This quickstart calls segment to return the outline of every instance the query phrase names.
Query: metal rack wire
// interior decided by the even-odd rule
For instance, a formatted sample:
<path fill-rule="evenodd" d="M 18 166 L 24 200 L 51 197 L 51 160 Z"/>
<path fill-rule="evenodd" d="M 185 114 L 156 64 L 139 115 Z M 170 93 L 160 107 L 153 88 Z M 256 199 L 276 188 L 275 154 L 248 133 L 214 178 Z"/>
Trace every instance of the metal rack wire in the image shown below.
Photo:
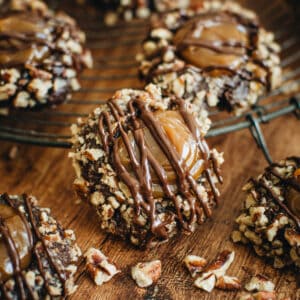
<path fill-rule="evenodd" d="M 84 118 L 95 106 L 104 102 L 115 90 L 128 87 L 133 88 L 141 88 L 144 84 L 138 80 L 135 56 L 148 29 L 148 22 L 137 20 L 127 24 L 122 22 L 114 27 L 108 28 L 103 25 L 96 12 L 89 17 L 89 22 L 85 22 L 80 9 L 72 8 L 69 12 L 75 17 L 87 34 L 87 44 L 92 50 L 95 62 L 94 69 L 85 71 L 81 78 L 82 89 L 74 94 L 72 100 L 54 109 L 47 109 L 37 112 L 26 111 L 16 112 L 7 116 L 0 116 L 0 140 L 4 140 L 41 146 L 71 148 L 69 127 L 75 122 L 78 117 Z M 217 136 L 239 130 L 248 128 L 257 144 L 262 150 L 268 162 L 272 161 L 261 129 L 259 124 L 269 122 L 281 116 L 293 113 L 300 120 L 300 38 L 297 33 L 300 26 L 285 1 L 275 1 L 271 2 L 267 1 L 256 1 L 254 9 L 262 12 L 261 19 L 266 20 L 265 25 L 275 32 L 276 38 L 282 46 L 282 65 L 284 77 L 282 86 L 267 96 L 259 100 L 258 104 L 247 112 L 239 116 L 232 116 L 227 113 L 214 110 L 209 113 L 213 123 L 207 137 Z M 254 1 L 244 0 L 242 4 L 250 6 Z M 265 2 L 268 3 L 267 9 L 261 10 Z"/>

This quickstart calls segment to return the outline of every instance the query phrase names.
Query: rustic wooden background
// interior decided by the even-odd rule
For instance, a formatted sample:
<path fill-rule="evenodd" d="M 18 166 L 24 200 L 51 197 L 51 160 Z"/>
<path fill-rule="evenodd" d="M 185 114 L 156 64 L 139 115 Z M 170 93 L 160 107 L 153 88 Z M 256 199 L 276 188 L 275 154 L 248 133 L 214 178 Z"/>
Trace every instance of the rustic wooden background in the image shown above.
<path fill-rule="evenodd" d="M 74 175 L 67 149 L 44 148 L 1 141 L 0 154 L 0 191 L 12 194 L 28 193 L 36 195 L 40 199 L 40 204 L 51 208 L 53 213 L 65 227 L 69 227 L 75 230 L 79 244 L 84 253 L 91 246 L 99 248 L 123 271 L 101 287 L 95 286 L 86 273 L 82 263 L 78 276 L 78 290 L 70 299 L 111 299 L 234 299 L 237 294 L 233 292 L 223 292 L 215 289 L 210 295 L 193 287 L 193 281 L 183 266 L 182 261 L 187 254 L 200 255 L 212 261 L 221 250 L 230 249 L 235 251 L 236 257 L 227 274 L 239 277 L 244 283 L 255 271 L 270 276 L 281 296 L 290 296 L 294 299 L 300 299 L 300 292 L 297 288 L 295 276 L 287 271 L 277 271 L 260 259 L 247 247 L 233 244 L 230 240 L 230 234 L 234 226 L 234 219 L 238 214 L 244 196 L 240 189 L 249 177 L 258 175 L 267 164 L 261 152 L 254 142 L 249 131 L 244 130 L 208 140 L 209 144 L 224 152 L 226 162 L 223 169 L 224 183 L 221 189 L 222 195 L 220 205 L 213 215 L 213 219 L 205 223 L 192 235 L 179 237 L 150 251 L 140 251 L 125 243 L 103 233 L 98 226 L 95 212 L 87 204 L 77 202 L 72 186 Z M 138 44 L 93 50 L 96 62 L 95 68 L 84 73 L 87 79 L 83 81 L 84 91 L 74 95 L 74 99 L 105 99 L 111 95 L 110 90 L 122 87 L 137 87 L 142 85 L 136 78 L 122 80 L 91 80 L 91 76 L 118 74 L 136 74 L 136 67 L 125 59 L 138 50 Z M 278 160 L 291 155 L 300 155 L 300 123 L 294 115 L 289 115 L 262 126 L 273 159 Z M 139 262 L 160 258 L 162 262 L 162 276 L 156 285 L 146 289 L 138 288 L 130 276 L 130 266 Z M 60 111 L 89 111 L 94 106 L 69 104 L 59 108 Z M 262 8 L 269 1 L 252 1 L 259 5 L 258 11 L 263 13 L 268 23 L 269 17 L 278 11 Z M 86 22 L 80 19 L 83 27 L 90 33 L 95 31 L 95 18 L 92 14 Z M 88 44 L 114 43 L 114 38 L 109 39 L 98 37 L 96 41 L 91 39 Z M 107 56 L 112 57 L 126 57 L 117 63 L 121 68 L 110 67 L 113 61 L 107 61 Z M 145 26 L 139 26 L 138 33 L 130 38 L 143 38 L 146 31 Z M 282 11 L 288 9 L 285 2 L 276 0 L 272 2 L 279 4 Z M 119 40 L 127 41 L 127 37 L 125 32 Z M 242 1 L 247 3 L 251 5 L 251 1 Z M 119 32 L 120 28 L 113 32 Z"/>

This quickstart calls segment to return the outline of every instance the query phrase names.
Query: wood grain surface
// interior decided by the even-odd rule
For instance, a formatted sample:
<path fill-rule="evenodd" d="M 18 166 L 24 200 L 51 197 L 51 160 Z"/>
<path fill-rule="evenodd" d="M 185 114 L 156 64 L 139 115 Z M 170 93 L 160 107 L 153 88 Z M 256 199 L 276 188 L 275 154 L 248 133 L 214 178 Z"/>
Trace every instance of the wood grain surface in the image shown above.
<path fill-rule="evenodd" d="M 245 130 L 209 139 L 209 144 L 224 152 L 226 162 L 223 169 L 224 183 L 221 189 L 222 194 L 219 207 L 214 211 L 213 218 L 197 229 L 195 233 L 189 236 L 180 236 L 173 239 L 168 243 L 155 248 L 150 251 L 141 251 L 102 232 L 98 226 L 96 212 L 85 203 L 78 203 L 72 187 L 74 174 L 68 154 L 68 150 L 21 145 L 0 141 L 0 191 L 12 194 L 28 193 L 37 196 L 42 206 L 50 207 L 53 213 L 65 227 L 75 230 L 79 244 L 84 253 L 89 247 L 99 248 L 123 271 L 101 287 L 96 287 L 85 272 L 83 262 L 80 266 L 78 276 L 78 290 L 70 299 L 110 299 L 214 299 L 236 299 L 236 292 L 224 292 L 215 289 L 210 295 L 193 287 L 193 281 L 183 266 L 182 261 L 187 254 L 200 255 L 212 261 L 220 251 L 227 249 L 235 251 L 236 257 L 227 274 L 239 277 L 243 283 L 253 274 L 257 272 L 263 273 L 271 278 L 281 296 L 289 296 L 293 299 L 300 299 L 300 292 L 297 288 L 296 277 L 287 270 L 278 272 L 258 257 L 248 247 L 233 244 L 230 240 L 230 234 L 234 227 L 234 219 L 238 215 L 244 196 L 240 189 L 250 176 L 257 176 L 267 164 L 261 152 L 257 147 L 249 131 Z M 278 160 L 291 155 L 300 155 L 300 123 L 294 115 L 287 115 L 262 126 L 263 131 L 273 159 Z M 137 44 L 126 46 L 92 50 L 97 61 L 96 68 L 85 72 L 84 76 L 93 76 L 113 74 L 136 74 L 136 67 L 132 66 L 124 59 L 119 64 L 130 65 L 118 72 L 112 68 L 106 68 L 107 60 L 106 55 L 113 56 L 133 54 L 138 50 Z M 138 262 L 151 260 L 159 258 L 162 262 L 162 275 L 157 284 L 147 289 L 138 288 L 130 276 L 130 267 Z M 85 90 L 107 88 L 111 90 L 123 87 L 137 87 L 142 85 L 136 78 L 112 81 L 106 80 L 99 81 L 87 80 L 83 81 L 84 91 L 74 95 L 74 99 L 105 99 L 111 95 L 111 91 L 97 92 L 89 92 Z M 94 106 L 69 104 L 59 108 L 60 111 L 89 111 Z M 90 20 L 80 22 L 89 32 L 95 29 L 93 15 Z M 146 31 L 141 26 L 138 36 L 142 38 Z M 12 148 L 17 147 L 17 155 L 11 155 Z M 261 6 L 269 1 L 259 1 Z M 119 39 L 126 41 L 126 34 Z"/>

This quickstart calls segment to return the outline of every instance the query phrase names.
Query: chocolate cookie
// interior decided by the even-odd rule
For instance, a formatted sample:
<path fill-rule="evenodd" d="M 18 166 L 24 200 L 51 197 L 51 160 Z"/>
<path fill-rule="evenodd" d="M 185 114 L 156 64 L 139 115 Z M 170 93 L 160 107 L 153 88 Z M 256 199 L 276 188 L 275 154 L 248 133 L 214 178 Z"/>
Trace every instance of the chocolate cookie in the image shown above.
<path fill-rule="evenodd" d="M 233 232 L 232 237 L 234 242 L 239 242 L 250 243 L 258 255 L 268 258 L 273 262 L 275 268 L 280 268 L 291 265 L 300 268 L 300 253 L 299 249 L 300 241 L 300 157 L 291 157 L 278 163 L 275 163 L 266 168 L 264 173 L 256 179 L 250 179 L 249 183 L 245 185 L 244 190 L 247 194 L 244 204 L 244 208 L 241 214 L 236 220 L 239 225 L 239 230 Z"/>
<path fill-rule="evenodd" d="M 90 52 L 84 48 L 83 44 L 85 39 L 85 35 L 77 26 L 75 21 L 63 13 L 54 13 L 49 10 L 37 9 L 32 8 L 18 11 L 10 10 L 0 15 L 0 107 L 17 108 L 31 108 L 40 106 L 57 104 L 66 100 L 71 96 L 71 92 L 79 88 L 78 78 L 78 74 L 83 68 L 92 66 L 92 61 Z"/>
<path fill-rule="evenodd" d="M 259 96 L 268 92 L 279 85 L 281 77 L 281 72 L 279 54 L 280 48 L 274 41 L 274 35 L 264 30 L 259 23 L 256 15 L 252 12 L 241 7 L 237 4 L 230 2 L 223 3 L 216 1 L 204 1 L 202 4 L 186 10 L 174 11 L 156 16 L 153 20 L 150 32 L 143 44 L 143 54 L 138 58 L 141 62 L 140 71 L 143 78 L 148 82 L 153 82 L 163 88 L 165 92 L 169 92 L 183 98 L 189 102 L 210 107 L 217 106 L 222 109 L 239 113 L 255 103 Z"/>
<path fill-rule="evenodd" d="M 75 242 L 75 237 L 73 231 L 63 229 L 51 215 L 49 208 L 42 208 L 36 205 L 36 200 L 34 197 L 25 195 L 21 196 L 10 196 L 4 194 L 0 196 L 0 299 L 62 299 L 71 294 L 77 289 L 74 283 L 74 275 L 77 270 L 76 265 L 81 254 L 81 252 Z"/>
<path fill-rule="evenodd" d="M 211 217 L 213 208 L 218 202 L 219 192 L 216 185 L 221 179 L 219 168 L 223 161 L 222 155 L 214 149 L 210 150 L 206 143 L 200 123 L 183 100 L 175 98 L 161 98 L 159 91 L 155 86 L 148 86 L 147 91 L 131 90 L 127 89 L 118 91 L 107 103 L 97 108 L 85 122 L 81 121 L 72 127 L 74 151 L 71 155 L 76 173 L 75 187 L 79 196 L 94 205 L 99 215 L 101 228 L 111 233 L 118 235 L 136 245 L 141 246 L 150 246 L 167 240 L 179 231 L 192 232 L 196 226 Z"/>

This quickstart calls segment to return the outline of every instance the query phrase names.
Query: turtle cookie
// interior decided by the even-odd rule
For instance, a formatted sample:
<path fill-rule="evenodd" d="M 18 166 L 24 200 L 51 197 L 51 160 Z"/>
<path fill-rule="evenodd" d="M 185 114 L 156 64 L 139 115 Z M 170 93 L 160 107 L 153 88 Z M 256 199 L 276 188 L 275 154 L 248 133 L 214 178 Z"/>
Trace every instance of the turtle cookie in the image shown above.
<path fill-rule="evenodd" d="M 253 177 L 245 186 L 246 198 L 244 202 L 244 207 L 242 212 L 236 221 L 239 226 L 238 230 L 233 232 L 232 237 L 233 241 L 238 242 L 248 243 L 253 246 L 254 251 L 260 256 L 264 257 L 272 261 L 275 268 L 281 268 L 287 266 L 293 266 L 299 270 L 300 264 L 300 254 L 299 250 L 300 240 L 300 157 L 290 157 L 266 168 L 264 173 L 255 179 Z"/>
<path fill-rule="evenodd" d="M 143 53 L 139 56 L 141 76 L 147 81 L 159 85 L 165 93 L 172 93 L 197 106 L 212 107 L 233 111 L 238 114 L 255 104 L 260 96 L 265 94 L 279 85 L 281 77 L 281 72 L 279 55 L 280 47 L 274 41 L 273 33 L 268 32 L 261 26 L 257 17 L 254 13 L 241 7 L 235 3 L 229 2 L 223 3 L 216 1 L 205 1 L 200 5 L 183 10 L 173 11 L 159 15 L 153 18 L 152 25 L 148 36 L 143 43 Z"/>
<path fill-rule="evenodd" d="M 217 184 L 222 181 L 220 174 L 220 167 L 223 162 L 222 155 L 214 149 L 210 150 L 205 140 L 200 121 L 195 116 L 185 101 L 175 97 L 163 98 L 155 86 L 148 86 L 146 91 L 125 89 L 117 92 L 107 103 L 100 106 L 90 115 L 86 121 L 81 121 L 72 127 L 73 135 L 73 151 L 70 155 L 73 159 L 77 177 L 75 181 L 75 187 L 79 196 L 84 200 L 95 206 L 99 216 L 101 228 L 109 232 L 117 235 L 140 247 L 151 246 L 166 241 L 180 231 L 187 233 L 193 232 L 196 226 L 212 216 L 213 209 L 218 202 L 219 194 Z"/>
<path fill-rule="evenodd" d="M 57 104 L 65 101 L 70 98 L 73 91 L 79 89 L 78 75 L 83 69 L 92 65 L 91 53 L 84 47 L 85 35 L 77 26 L 75 21 L 64 13 L 55 13 L 42 6 L 28 8 L 14 7 L 0 14 L 0 108 L 30 108 Z M 36 3 L 34 0 L 31 4 Z"/>
<path fill-rule="evenodd" d="M 4 194 L 0 196 L 0 299 L 6 300 L 15 299 L 65 299 L 65 297 L 73 293 L 76 289 L 74 282 L 74 275 L 77 270 L 77 265 L 81 252 L 75 242 L 75 237 L 73 231 L 69 230 L 64 230 L 52 216 L 49 208 L 42 208 L 36 205 L 36 200 L 34 197 L 25 195 L 21 196 L 11 196 Z"/>

